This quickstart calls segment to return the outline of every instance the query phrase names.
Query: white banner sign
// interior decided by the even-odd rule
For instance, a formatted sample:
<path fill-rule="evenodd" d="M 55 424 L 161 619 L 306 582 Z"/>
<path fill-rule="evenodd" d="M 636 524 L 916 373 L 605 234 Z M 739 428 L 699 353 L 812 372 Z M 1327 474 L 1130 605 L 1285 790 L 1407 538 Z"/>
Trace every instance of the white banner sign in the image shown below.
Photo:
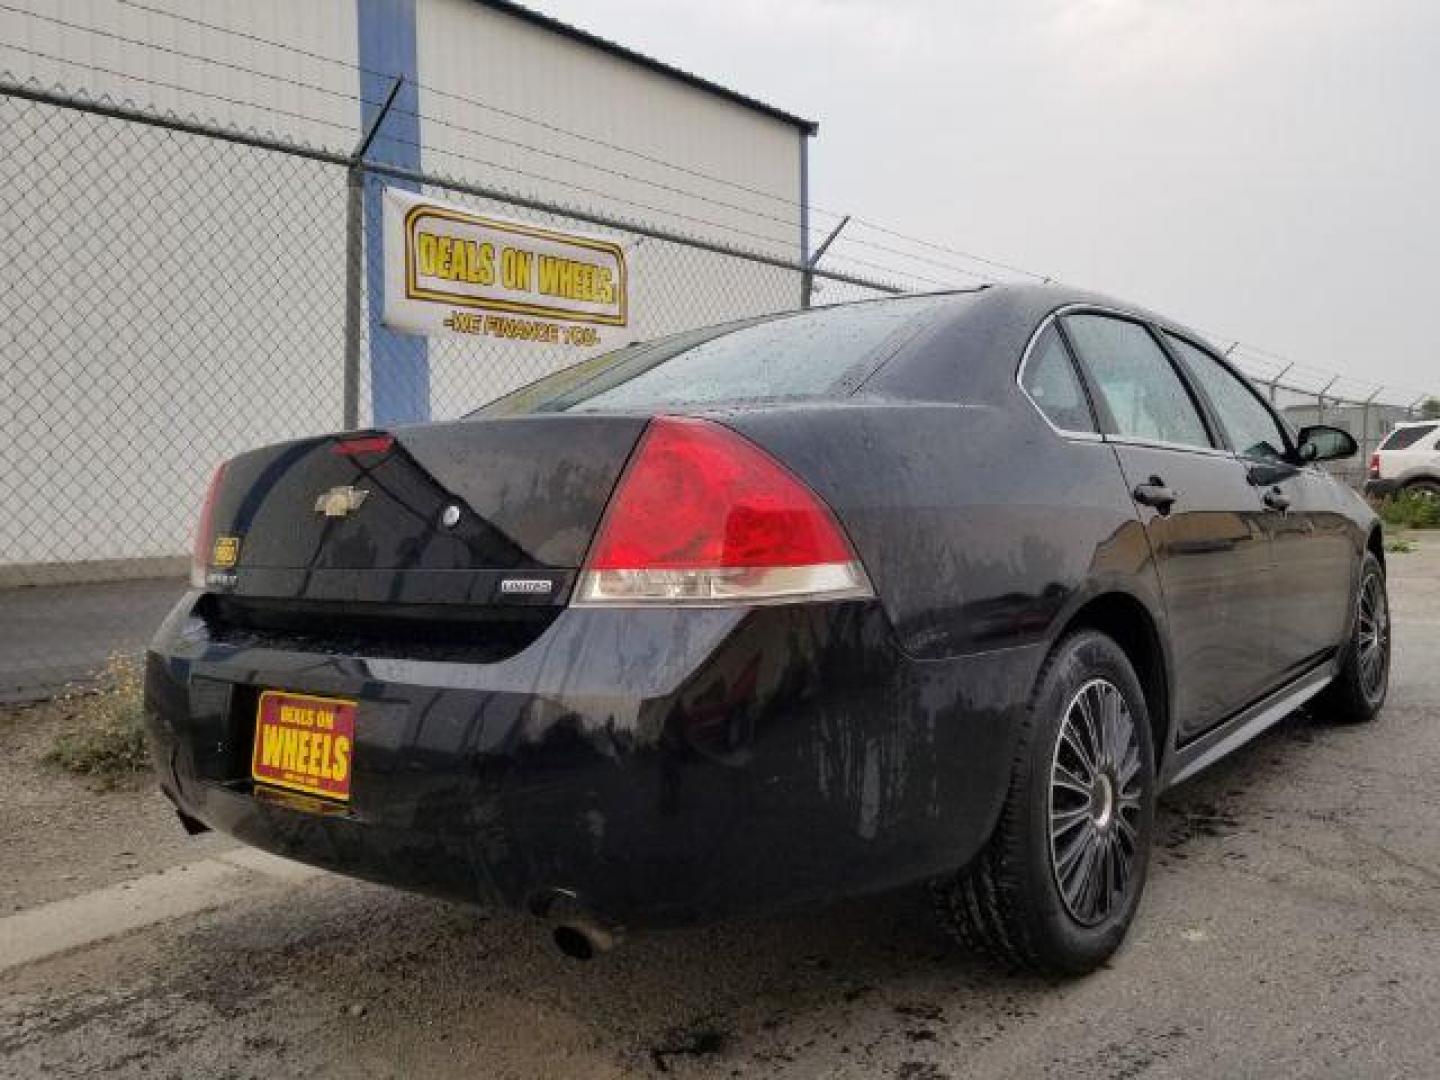
<path fill-rule="evenodd" d="M 562 232 L 514 220 L 476 214 L 467 208 L 387 187 L 383 196 L 385 272 L 384 324 L 393 329 L 417 334 L 462 333 L 552 344 L 599 345 L 602 327 L 621 328 L 622 339 L 629 340 L 626 251 L 618 243 L 598 237 Z M 621 344 L 607 336 L 604 344 Z"/>

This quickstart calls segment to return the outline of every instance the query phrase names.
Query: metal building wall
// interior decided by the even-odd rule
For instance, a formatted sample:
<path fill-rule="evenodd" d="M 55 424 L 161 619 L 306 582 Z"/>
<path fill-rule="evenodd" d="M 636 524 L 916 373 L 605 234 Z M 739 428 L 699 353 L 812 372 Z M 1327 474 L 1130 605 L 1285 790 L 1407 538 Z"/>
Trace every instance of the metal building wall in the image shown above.
<path fill-rule="evenodd" d="M 1 467 L 22 485 L 0 531 L 0 564 L 141 559 L 177 555 L 188 546 L 184 518 L 173 509 L 198 503 L 217 446 L 229 453 L 339 420 L 341 320 L 315 317 L 343 305 L 344 187 L 298 180 L 304 169 L 226 168 L 216 151 L 160 133 L 95 123 L 84 143 L 58 148 L 11 130 L 0 166 L 6 213 L 26 219 L 10 237 L 30 254 L 25 261 L 0 260 L 0 285 L 17 311 L 0 344 Z M 0 10 L 0 67 L 15 77 L 224 121 L 312 143 L 345 146 L 354 141 L 354 70 L 327 65 L 110 0 L 28 1 L 38 18 Z M 327 55 L 354 56 L 354 0 L 203 2 L 139 0 L 148 7 L 171 10 Z M 26 233 L 69 238 L 47 274 L 32 261 L 45 256 L 23 240 Z M 306 349 L 281 349 L 271 320 L 305 321 Z M 281 406 L 264 388 L 277 371 L 308 392 Z M 294 237 L 297 259 L 291 262 L 257 234 Z M 87 509 L 82 523 L 55 493 L 71 494 Z M 333 263 L 334 276 L 311 274 L 311 258 Z M 146 477 L 145 498 L 117 477 Z M 277 199 L 276 186 L 294 187 L 293 196 Z"/>
<path fill-rule="evenodd" d="M 316 145 L 349 145 L 355 128 L 356 0 L 118 0 L 16 0 L 15 9 L 0 10 L 0 69 L 19 78 L 153 106 L 160 109 L 214 118 L 243 128 L 253 128 Z M 251 36 L 217 33 L 200 24 L 219 25 Z M 345 64 L 327 63 L 303 54 L 342 59 Z M 293 48 L 280 50 L 264 42 L 279 42 Z"/>
<path fill-rule="evenodd" d="M 801 239 L 799 206 L 802 132 L 792 124 L 473 0 L 419 0 L 417 43 L 424 169 L 467 177 L 564 205 L 578 206 L 789 259 L 799 258 Z M 629 253 L 632 337 L 647 337 L 661 329 L 796 306 L 798 295 L 762 275 L 736 275 L 733 262 L 693 260 L 678 279 L 674 267 L 648 257 L 643 243 Z M 469 358 L 451 348 L 430 348 L 430 381 L 437 389 L 460 381 Z M 687 315 L 697 295 L 708 297 L 701 317 Z"/>
<path fill-rule="evenodd" d="M 74 239 L 52 272 L 0 261 L 0 290 L 24 290 L 25 321 L 0 341 L 0 430 L 6 434 L 0 467 L 24 479 L 22 528 L 0 532 L 0 565 L 135 559 L 179 555 L 188 544 L 182 508 L 197 506 L 214 456 L 341 425 L 346 198 L 343 171 L 223 152 L 158 130 L 124 130 L 98 120 L 62 152 L 28 144 L 17 130 L 0 163 L 0 188 L 26 194 L 3 205 L 35 216 L 35 229 Z M 349 153 L 363 126 L 361 99 L 382 97 L 385 71 L 363 78 L 355 66 L 389 68 L 395 18 L 414 20 L 413 70 L 389 154 L 413 152 L 419 167 L 789 258 L 798 256 L 801 134 L 797 126 L 471 0 L 15 0 L 30 13 L 0 8 L 0 69 L 7 77 L 199 117 Z M 639 329 L 683 325 L 692 296 L 708 295 L 703 322 L 727 315 L 712 298 L 730 297 L 737 312 L 793 306 L 799 297 L 695 259 L 684 280 L 656 278 L 641 243 L 633 255 L 632 305 Z M 368 401 L 361 418 L 416 418 L 475 361 L 460 348 L 431 349 L 416 339 L 375 353 L 377 370 L 407 349 L 421 359 L 402 379 L 367 378 L 382 400 Z M 114 478 L 142 475 L 147 479 L 145 500 Z M 274 395 L 276 386 L 307 387 L 305 395 Z M 94 527 L 68 519 L 78 502 Z M 371 326 L 367 344 L 383 343 L 384 333 Z M 164 384 L 164 397 L 140 391 Z"/>
<path fill-rule="evenodd" d="M 800 132 L 796 126 L 472 0 L 422 0 L 418 5 L 418 49 L 426 167 L 443 171 L 486 176 L 552 200 L 650 220 L 704 237 L 792 258 L 799 249 Z M 646 158 L 613 150 L 612 146 L 640 152 Z M 547 130 L 518 116 L 551 125 Z"/>

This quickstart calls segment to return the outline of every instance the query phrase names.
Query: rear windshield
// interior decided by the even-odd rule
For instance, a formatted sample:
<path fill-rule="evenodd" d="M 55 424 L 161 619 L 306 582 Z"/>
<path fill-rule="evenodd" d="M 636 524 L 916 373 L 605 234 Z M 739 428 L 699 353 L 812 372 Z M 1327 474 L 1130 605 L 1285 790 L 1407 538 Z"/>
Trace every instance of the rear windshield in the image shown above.
<path fill-rule="evenodd" d="M 1390 450 L 1404 449 L 1413 445 L 1436 430 L 1438 425 L 1418 425 L 1410 427 L 1398 428 L 1380 445 L 1379 449 Z"/>
<path fill-rule="evenodd" d="M 926 295 L 782 314 L 696 330 L 630 346 L 574 365 L 509 394 L 470 415 L 479 417 L 548 412 L 627 412 L 714 405 L 832 399 L 848 396 L 901 346 L 935 319 L 942 307 L 958 302 L 954 295 Z"/>

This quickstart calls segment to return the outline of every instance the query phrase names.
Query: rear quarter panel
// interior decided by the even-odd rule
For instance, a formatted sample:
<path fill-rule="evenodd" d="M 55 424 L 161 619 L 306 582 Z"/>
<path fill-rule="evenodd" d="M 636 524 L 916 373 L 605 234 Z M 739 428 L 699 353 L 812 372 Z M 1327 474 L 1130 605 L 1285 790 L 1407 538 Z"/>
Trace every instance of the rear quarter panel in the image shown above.
<path fill-rule="evenodd" d="M 935 659 L 1050 643 L 1070 613 L 1099 592 L 1118 591 L 1135 595 L 1161 623 L 1164 618 L 1147 542 L 1111 448 L 1100 441 L 1067 440 L 1056 434 L 1016 391 L 1013 401 L 984 405 L 860 401 L 828 408 L 780 409 L 727 417 L 731 424 L 789 465 L 829 503 L 850 535 L 891 620 L 901 647 L 914 658 Z"/>

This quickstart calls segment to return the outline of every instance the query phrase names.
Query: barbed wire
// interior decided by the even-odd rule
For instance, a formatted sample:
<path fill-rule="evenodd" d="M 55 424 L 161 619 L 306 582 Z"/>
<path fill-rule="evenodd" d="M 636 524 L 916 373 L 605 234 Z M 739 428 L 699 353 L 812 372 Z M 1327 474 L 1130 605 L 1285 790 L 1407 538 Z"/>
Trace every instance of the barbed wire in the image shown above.
<path fill-rule="evenodd" d="M 842 213 L 775 193 L 672 161 L 537 117 L 502 107 L 474 97 L 447 90 L 421 80 L 415 80 L 416 87 L 439 98 L 457 102 L 644 161 L 662 168 L 675 171 L 763 198 L 786 206 L 837 219 L 844 217 Z M 297 46 L 145 4 L 135 0 L 115 0 L 119 4 L 319 61 L 340 66 L 355 72 L 393 81 L 397 73 L 373 68 Z M 445 123 L 437 118 L 429 117 L 434 122 Z"/>
<path fill-rule="evenodd" d="M 719 200 L 691 189 L 681 188 L 491 133 L 440 119 L 418 111 L 392 105 L 392 114 L 407 115 L 468 135 L 508 145 L 693 199 L 796 228 L 801 223 Z M 267 79 L 351 102 L 380 107 L 385 103 L 356 94 L 346 94 L 308 82 L 274 74 L 233 62 L 213 60 L 201 55 L 49 16 L 0 2 L 0 9 L 28 16 L 70 29 L 203 63 L 212 63 L 223 69 Z M 31 49 L 0 43 L 37 57 L 59 63 L 83 67 L 120 78 L 218 100 L 242 107 L 263 109 L 281 115 L 342 128 L 347 126 L 243 99 L 232 98 L 85 63 Z M 760 233 L 635 200 L 615 193 L 568 182 L 572 189 L 653 213 L 658 213 L 768 244 L 789 245 L 797 239 Z M 483 166 L 544 183 L 555 183 L 554 178 L 465 152 L 386 133 L 385 141 Z M 862 238 L 847 236 L 838 239 L 845 245 L 856 246 L 958 273 L 975 280 L 995 282 L 995 277 Z M 923 283 L 943 288 L 961 284 L 851 256 L 850 263 L 890 274 L 901 274 Z M 857 218 L 865 227 L 933 247 L 939 247 Z M 1004 264 L 956 251 L 961 257 L 1004 268 Z M 174 15 L 128 0 L 118 2 L 163 14 Z M 188 17 L 173 16 L 187 22 L 202 22 Z M 359 65 L 346 65 L 361 71 Z"/>
<path fill-rule="evenodd" d="M 956 256 L 1037 281 L 1048 282 L 1056 280 L 1053 276 L 1012 266 L 999 261 L 910 235 L 876 223 L 866 218 L 856 217 L 851 219 L 857 224 L 883 234 L 902 239 L 925 248 Z"/>
<path fill-rule="evenodd" d="M 407 116 L 466 135 L 505 145 L 626 180 L 799 229 L 800 218 L 784 218 L 677 186 L 475 127 L 457 123 L 396 104 L 390 107 L 390 115 Z M 355 93 L 338 91 L 322 85 L 195 53 L 100 28 L 87 26 L 0 2 L 0 10 L 28 16 L 64 28 L 247 75 L 356 104 L 382 108 L 386 103 Z M 385 135 L 390 141 L 407 142 L 390 135 Z"/>
<path fill-rule="evenodd" d="M 354 134 L 354 126 L 249 100 L 197 89 L 166 81 L 121 71 L 98 64 L 64 57 L 7 41 L 0 41 L 0 49 L 8 50 L 46 61 L 82 69 L 116 78 L 216 101 L 243 108 L 252 109 Z"/>
<path fill-rule="evenodd" d="M 357 95 L 334 90 L 319 84 L 259 70 L 211 56 L 193 53 L 156 42 L 128 36 L 115 31 L 73 22 L 55 16 L 0 2 L 0 11 L 7 11 L 67 29 L 170 55 L 247 75 L 256 76 L 301 89 L 350 101 L 356 100 Z M 384 103 L 361 98 L 368 104 L 379 106 Z"/>
<path fill-rule="evenodd" d="M 964 287 L 975 281 L 996 282 L 1003 280 L 980 270 L 931 257 L 921 251 L 935 252 L 1037 282 L 1060 282 L 1056 276 L 1035 272 L 857 216 L 850 218 L 849 227 L 891 238 L 920 252 L 848 232 L 840 235 L 826 257 L 937 288 Z M 630 171 L 394 104 L 390 110 L 474 139 L 505 146 L 671 194 L 798 230 L 802 220 L 784 217 Z M 843 220 L 841 213 L 674 162 L 536 117 L 417 81 L 416 87 L 436 97 L 451 100 L 711 183 L 737 190 L 798 211 Z M 0 2 L 0 10 L 71 30 L 265 80 L 301 91 L 374 108 L 385 103 L 330 87 Z M 4 41 L 0 47 L 36 58 L 182 94 L 354 134 L 357 127 L 307 113 L 120 70 Z M 1312 380 L 1328 389 L 1346 384 L 1410 394 L 1410 387 L 1373 384 L 1291 360 L 1282 354 L 1197 327 L 1197 331 L 1217 342 L 1230 342 L 1227 352 L 1251 377 L 1269 384 L 1283 378 Z M 363 74 L 393 80 L 396 75 L 312 50 L 134 0 L 116 0 L 116 4 Z M 779 236 L 657 205 L 588 185 L 565 181 L 566 188 L 608 201 L 767 245 L 794 246 L 799 235 Z M 554 184 L 560 181 L 522 167 L 424 141 L 384 133 L 383 141 L 479 166 L 531 182 Z M 939 278 L 912 268 L 855 256 L 855 247 L 950 274 L 964 275 L 964 282 Z M 1317 393 L 1316 388 L 1289 385 L 1294 392 Z"/>
<path fill-rule="evenodd" d="M 917 283 L 940 290 L 970 288 L 974 286 L 935 278 L 867 260 L 843 253 L 833 260 L 827 259 L 828 268 L 833 269 L 837 267 L 856 267 L 884 274 L 892 279 L 898 279 L 904 282 Z"/>
<path fill-rule="evenodd" d="M 680 211 L 657 206 L 611 192 L 570 181 L 563 181 L 514 166 L 428 143 L 390 135 L 387 140 L 427 153 L 448 157 L 483 166 L 545 184 L 561 183 L 569 190 L 591 195 L 648 212 L 665 215 L 697 225 L 768 244 L 794 248 L 799 242 L 798 232 L 790 237 L 781 237 L 749 230 Z"/>
<path fill-rule="evenodd" d="M 14 51 L 44 60 L 168 90 L 312 123 L 354 134 L 352 126 L 246 99 L 212 93 L 170 82 L 132 74 L 88 62 L 76 60 L 0 40 L 0 48 Z M 618 194 L 566 181 L 567 188 L 651 213 L 661 214 L 736 236 L 769 244 L 791 247 L 798 243 L 798 236 L 782 237 L 761 233 L 632 199 Z M 452 157 L 514 175 L 546 183 L 557 183 L 555 179 L 499 162 L 396 136 L 386 136 L 390 141 L 442 156 Z"/>

